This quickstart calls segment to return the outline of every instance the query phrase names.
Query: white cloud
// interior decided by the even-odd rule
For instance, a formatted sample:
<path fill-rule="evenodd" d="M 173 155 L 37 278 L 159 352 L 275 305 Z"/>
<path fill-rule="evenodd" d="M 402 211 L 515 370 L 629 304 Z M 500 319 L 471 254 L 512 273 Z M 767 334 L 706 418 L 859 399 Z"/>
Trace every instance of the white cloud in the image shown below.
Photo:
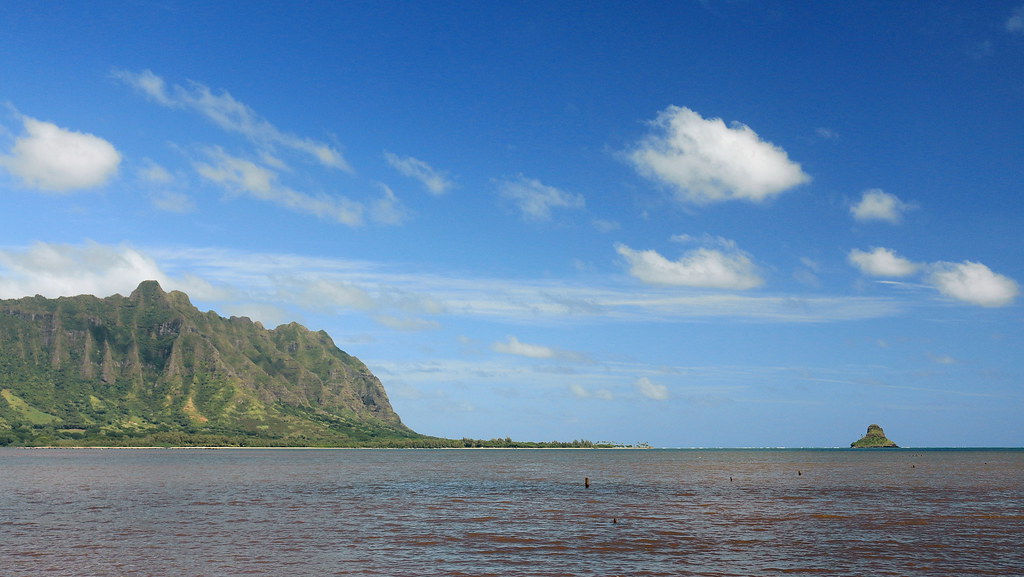
<path fill-rule="evenodd" d="M 603 400 L 614 400 L 614 395 L 609 389 L 602 388 L 592 391 L 579 384 L 574 383 L 574 384 L 569 385 L 569 389 L 573 396 L 583 399 L 592 398 Z"/>
<path fill-rule="evenodd" d="M 516 179 L 501 180 L 498 184 L 500 194 L 515 203 L 525 218 L 529 220 L 542 221 L 550 219 L 552 209 L 559 208 L 582 209 L 585 205 L 584 196 L 563 191 L 554 187 L 544 185 L 540 181 L 519 175 Z"/>
<path fill-rule="evenodd" d="M 357 226 L 362 224 L 363 205 L 343 197 L 334 197 L 323 194 L 314 196 L 298 192 L 278 183 L 276 172 L 266 167 L 244 159 L 227 154 L 219 146 L 205 151 L 211 163 L 196 162 L 194 166 L 200 175 L 236 193 L 246 193 L 259 199 L 269 201 L 298 212 L 305 213 L 332 220 L 351 226 Z"/>
<path fill-rule="evenodd" d="M 958 363 L 957 359 L 949 355 L 939 355 L 930 353 L 926 356 L 933 362 L 937 364 L 946 365 L 954 365 Z"/>
<path fill-rule="evenodd" d="M 149 194 L 151 203 L 160 210 L 182 214 L 193 212 L 196 207 L 191 197 L 186 194 L 172 190 L 175 185 L 176 178 L 164 167 L 149 159 L 145 159 L 143 165 L 136 169 L 137 178 L 143 187 L 152 189 Z"/>
<path fill-rule="evenodd" d="M 165 185 L 173 182 L 173 177 L 167 169 L 147 158 L 141 167 L 137 169 L 137 173 L 140 180 L 147 183 Z"/>
<path fill-rule="evenodd" d="M 515 336 L 509 336 L 506 342 L 497 342 L 491 345 L 491 349 L 500 353 L 539 359 L 557 359 L 565 361 L 582 362 L 589 362 L 588 358 L 585 354 L 573 351 L 569 351 L 545 346 L 520 342 Z"/>
<path fill-rule="evenodd" d="M 928 281 L 943 294 L 949 297 L 985 307 L 999 307 L 1011 304 L 1019 292 L 1019 284 L 1008 277 L 993 272 L 986 266 L 980 263 L 966 261 L 962 263 L 941 262 L 932 265 Z"/>
<path fill-rule="evenodd" d="M 864 192 L 860 201 L 849 209 L 856 220 L 864 222 L 873 221 L 883 221 L 895 224 L 900 223 L 905 212 L 914 208 L 913 204 L 904 203 L 896 196 L 879 189 L 871 189 Z"/>
<path fill-rule="evenodd" d="M 380 185 L 382 194 L 381 197 L 374 201 L 370 207 L 370 216 L 376 222 L 389 225 L 397 225 L 406 221 L 409 217 L 409 213 L 391 189 L 385 185 Z"/>
<path fill-rule="evenodd" d="M 1015 34 L 1024 34 L 1024 5 L 1015 8 L 1010 16 L 1005 23 L 1005 29 L 1009 32 Z"/>
<path fill-rule="evenodd" d="M 236 100 L 225 90 L 216 95 L 206 86 L 192 81 L 187 88 L 176 84 L 169 88 L 163 79 L 149 70 L 136 73 L 116 69 L 113 76 L 142 92 L 159 104 L 171 108 L 185 108 L 199 113 L 224 130 L 241 134 L 258 144 L 267 147 L 281 146 L 308 155 L 325 166 L 351 172 L 351 168 L 340 152 L 329 145 L 309 138 L 304 138 L 281 131 L 245 104 Z"/>
<path fill-rule="evenodd" d="M 547 359 L 554 358 L 559 355 L 556 350 L 550 347 L 520 342 L 515 336 L 509 336 L 506 342 L 498 342 L 493 344 L 491 348 L 495 351 L 500 353 L 540 359 Z"/>
<path fill-rule="evenodd" d="M 821 265 L 816 261 L 807 257 L 801 257 L 800 262 L 801 266 L 797 267 L 793 273 L 793 278 L 804 285 L 817 288 L 821 288 L 821 282 L 817 275 L 821 270 Z"/>
<path fill-rule="evenodd" d="M 445 194 L 454 184 L 448 177 L 447 173 L 435 169 L 425 162 L 409 156 L 403 157 L 385 151 L 384 156 L 389 165 L 403 175 L 417 180 L 427 188 L 432 194 L 439 196 Z"/>
<path fill-rule="evenodd" d="M 377 302 L 366 288 L 345 282 L 321 280 L 309 282 L 304 288 L 295 287 L 303 292 L 301 299 L 309 306 L 320 308 L 325 306 L 366 311 L 371 311 L 378 308 Z"/>
<path fill-rule="evenodd" d="M 896 277 L 904 277 L 914 274 L 920 269 L 919 265 L 896 255 L 892 249 L 877 247 L 868 252 L 857 249 L 851 250 L 848 256 L 849 262 L 856 267 L 864 274 L 871 276 Z"/>
<path fill-rule="evenodd" d="M 23 116 L 24 135 L 16 139 L 9 156 L 0 156 L 0 165 L 19 178 L 27 187 L 56 192 L 64 192 L 101 186 L 110 180 L 117 172 L 122 156 L 111 143 L 95 135 L 68 130 L 51 123 Z"/>
<path fill-rule="evenodd" d="M 151 193 L 150 198 L 152 204 L 157 208 L 164 211 L 182 214 L 189 213 L 195 211 L 196 207 L 191 197 L 183 193 L 171 191 L 160 191 Z"/>
<path fill-rule="evenodd" d="M 595 286 L 588 282 L 573 285 L 558 281 L 419 274 L 388 268 L 377 263 L 181 246 L 142 249 L 125 245 L 77 245 L 42 244 L 20 249 L 0 249 L 0 298 L 15 298 L 39 293 L 46 296 L 127 293 L 145 279 L 157 279 L 166 290 L 180 289 L 205 306 L 218 311 L 239 311 L 272 326 L 282 318 L 280 314 L 262 318 L 259 306 L 291 311 L 289 320 L 303 317 L 299 310 L 314 314 L 360 314 L 380 324 L 405 330 L 434 328 L 431 316 L 470 319 L 494 319 L 522 324 L 554 325 L 585 318 L 619 322 L 662 322 L 711 317 L 757 319 L 772 322 L 830 322 L 894 316 L 901 312 L 898 300 L 860 297 L 830 297 L 744 296 L 733 294 L 681 294 L 676 288 L 639 293 L 634 286 Z M 592 362 L 584 353 L 549 348 L 558 360 L 576 363 Z"/>
<path fill-rule="evenodd" d="M 117 293 L 127 295 L 145 280 L 158 280 L 166 290 L 171 281 L 153 258 L 127 245 L 111 246 L 91 242 L 81 246 L 58 244 L 38 243 L 23 251 L 9 250 L 0 250 L 0 298 L 17 298 L 38 294 L 51 298 L 84 294 L 107 296 Z"/>
<path fill-rule="evenodd" d="M 757 268 L 746 254 L 735 248 L 724 251 L 702 247 L 689 251 L 675 261 L 670 261 L 654 250 L 637 251 L 619 243 L 615 248 L 628 262 L 631 275 L 646 283 L 660 285 L 685 286 L 707 288 L 744 290 L 760 286 L 764 282 L 757 273 Z"/>
<path fill-rule="evenodd" d="M 628 157 L 642 174 L 675 189 L 678 200 L 699 204 L 734 200 L 763 201 L 810 180 L 798 163 L 790 161 L 785 151 L 769 142 L 761 140 L 753 130 L 739 122 L 727 127 L 721 119 L 705 119 L 689 108 L 672 106 L 660 113 L 654 124 L 657 131 L 641 141 Z"/>
<path fill-rule="evenodd" d="M 633 384 L 641 394 L 646 397 L 655 400 L 666 400 L 670 397 L 668 387 L 652 382 L 648 377 L 641 377 Z"/>
<path fill-rule="evenodd" d="M 412 317 L 398 317 L 390 315 L 377 315 L 373 318 L 381 325 L 398 331 L 409 332 L 414 332 L 439 329 L 441 325 L 438 321 Z"/>

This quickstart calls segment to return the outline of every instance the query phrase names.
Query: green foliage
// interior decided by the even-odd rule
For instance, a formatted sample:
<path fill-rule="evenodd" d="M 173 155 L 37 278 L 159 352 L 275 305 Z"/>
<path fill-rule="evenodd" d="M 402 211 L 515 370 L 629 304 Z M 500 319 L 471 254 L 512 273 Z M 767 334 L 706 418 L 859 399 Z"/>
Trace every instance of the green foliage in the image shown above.
<path fill-rule="evenodd" d="M 886 437 L 882 428 L 876 424 L 871 424 L 868 428 L 865 436 L 851 444 L 851 448 L 897 448 L 897 444 Z"/>
<path fill-rule="evenodd" d="M 2 444 L 96 444 L 133 445 L 146 442 L 161 444 L 223 444 L 227 445 L 371 443 L 391 437 L 406 439 L 420 437 L 403 425 L 392 409 L 382 385 L 359 360 L 339 350 L 324 332 L 314 333 L 295 323 L 271 332 L 245 318 L 226 318 L 196 310 L 183 293 L 164 293 L 156 282 L 146 281 L 128 297 L 117 295 L 102 300 L 89 295 L 54 299 L 39 297 L 0 301 L 0 415 Z"/>

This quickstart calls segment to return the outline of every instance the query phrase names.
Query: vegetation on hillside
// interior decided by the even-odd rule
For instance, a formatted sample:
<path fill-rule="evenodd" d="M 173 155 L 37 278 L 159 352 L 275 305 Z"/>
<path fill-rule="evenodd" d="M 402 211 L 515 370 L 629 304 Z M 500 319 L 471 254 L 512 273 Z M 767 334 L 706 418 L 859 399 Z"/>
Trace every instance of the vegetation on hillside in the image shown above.
<path fill-rule="evenodd" d="M 881 427 L 876 424 L 872 424 L 868 427 L 866 435 L 851 444 L 851 448 L 898 448 L 897 444 L 886 437 Z"/>
<path fill-rule="evenodd" d="M 39 446 L 166 446 L 451 448 L 466 447 L 596 447 L 589 441 L 536 443 L 497 439 L 485 440 L 436 438 L 419 434 L 406 427 L 392 408 L 382 384 L 361 361 L 337 348 L 325 331 L 313 332 L 294 322 L 269 330 L 245 317 L 226 318 L 196 309 L 183 292 L 165 293 L 156 281 L 145 281 L 128 297 L 116 295 L 103 299 L 87 295 L 49 299 L 40 296 L 0 301 L 0 445 Z"/>

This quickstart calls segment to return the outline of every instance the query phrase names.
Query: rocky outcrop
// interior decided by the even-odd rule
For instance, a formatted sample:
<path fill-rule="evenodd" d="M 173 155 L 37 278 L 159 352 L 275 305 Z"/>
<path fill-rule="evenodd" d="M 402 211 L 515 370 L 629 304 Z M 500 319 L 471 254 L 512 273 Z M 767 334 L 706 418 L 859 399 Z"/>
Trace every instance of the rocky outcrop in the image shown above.
<path fill-rule="evenodd" d="M 851 443 L 851 448 L 898 448 L 897 444 L 886 437 L 882 428 L 876 424 L 870 424 L 866 433 L 860 440 Z"/>

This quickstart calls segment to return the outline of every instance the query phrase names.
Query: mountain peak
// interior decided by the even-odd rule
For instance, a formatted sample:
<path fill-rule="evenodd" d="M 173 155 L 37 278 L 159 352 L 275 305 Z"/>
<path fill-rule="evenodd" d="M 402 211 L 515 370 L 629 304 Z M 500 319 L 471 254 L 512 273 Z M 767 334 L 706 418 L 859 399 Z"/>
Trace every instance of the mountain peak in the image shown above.
<path fill-rule="evenodd" d="M 130 294 L 129 298 L 133 300 L 137 300 L 148 297 L 156 296 L 158 297 L 166 295 L 166 294 L 157 280 L 146 280 L 141 282 L 135 290 Z"/>
<path fill-rule="evenodd" d="M 8 442 L 39 444 L 40 434 L 54 441 L 78 437 L 102 444 L 116 444 L 123 439 L 146 439 L 156 435 L 228 436 L 249 443 L 350 445 L 388 439 L 421 437 L 402 424 L 381 383 L 362 362 L 339 349 L 324 331 L 313 332 L 294 322 L 270 331 L 258 323 L 198 311 L 181 291 L 166 293 L 155 279 L 140 283 L 127 299 L 118 295 L 101 299 L 90 295 L 52 299 L 40 297 L 0 301 L 0 442 L 9 431 Z"/>

